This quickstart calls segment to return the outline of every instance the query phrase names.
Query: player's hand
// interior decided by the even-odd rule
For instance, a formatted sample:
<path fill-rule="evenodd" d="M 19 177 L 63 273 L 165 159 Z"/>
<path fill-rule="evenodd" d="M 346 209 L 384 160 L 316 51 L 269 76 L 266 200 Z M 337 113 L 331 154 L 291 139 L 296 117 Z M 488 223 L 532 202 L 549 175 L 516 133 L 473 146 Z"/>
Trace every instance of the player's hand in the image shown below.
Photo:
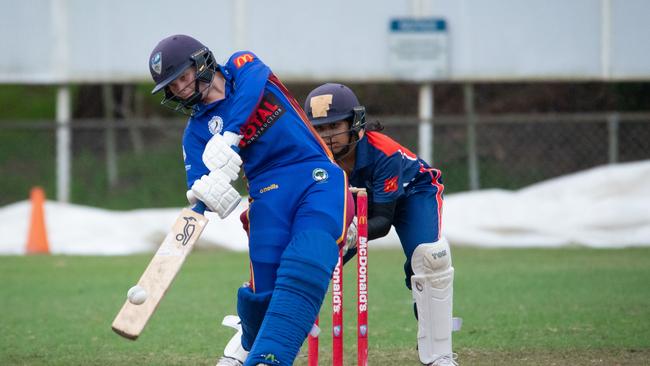
<path fill-rule="evenodd" d="M 188 200 L 191 203 L 197 199 L 201 201 L 212 211 L 218 214 L 222 219 L 228 216 L 238 205 L 241 200 L 239 193 L 231 186 L 229 178 L 226 174 L 218 170 L 215 170 L 195 181 L 191 188 L 187 193 Z"/>
<path fill-rule="evenodd" d="M 203 153 L 202 158 L 203 162 L 210 171 L 221 170 L 229 177 L 230 181 L 236 180 L 242 164 L 241 158 L 232 146 L 237 146 L 241 137 L 234 133 L 226 131 L 223 135 L 219 134 L 215 134 L 208 142 Z"/>
<path fill-rule="evenodd" d="M 357 227 L 357 217 L 355 216 L 350 224 L 347 231 L 346 241 L 345 245 L 343 249 L 343 252 L 344 256 L 347 252 L 347 251 L 351 249 L 356 248 L 357 244 L 357 238 L 358 234 Z"/>

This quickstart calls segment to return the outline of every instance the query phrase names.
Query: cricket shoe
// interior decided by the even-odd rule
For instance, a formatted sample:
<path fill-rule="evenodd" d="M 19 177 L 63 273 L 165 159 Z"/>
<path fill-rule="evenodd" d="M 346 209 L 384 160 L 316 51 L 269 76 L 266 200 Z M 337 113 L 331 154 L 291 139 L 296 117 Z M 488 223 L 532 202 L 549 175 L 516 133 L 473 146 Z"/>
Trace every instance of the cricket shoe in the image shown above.
<path fill-rule="evenodd" d="M 437 358 L 431 363 L 427 364 L 427 366 L 457 366 L 459 365 L 456 360 L 457 360 L 457 354 L 455 353 L 451 353 L 446 355 L 442 355 Z"/>
<path fill-rule="evenodd" d="M 224 350 L 224 356 L 220 358 L 216 365 L 217 366 L 242 366 L 248 356 L 248 352 L 242 347 L 241 342 L 242 330 L 239 317 L 234 315 L 226 315 L 221 323 L 225 326 L 231 327 L 237 331 L 227 344 Z"/>
<path fill-rule="evenodd" d="M 217 366 L 241 366 L 244 364 L 241 361 L 236 359 L 224 356 L 222 357 L 221 357 L 216 365 Z"/>

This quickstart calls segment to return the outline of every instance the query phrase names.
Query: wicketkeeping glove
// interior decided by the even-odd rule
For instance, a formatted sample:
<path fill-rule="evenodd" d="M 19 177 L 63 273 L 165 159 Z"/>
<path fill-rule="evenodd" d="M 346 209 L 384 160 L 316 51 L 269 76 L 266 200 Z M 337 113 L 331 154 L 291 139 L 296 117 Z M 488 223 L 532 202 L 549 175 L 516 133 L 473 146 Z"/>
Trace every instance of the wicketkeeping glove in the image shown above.
<path fill-rule="evenodd" d="M 357 225 L 357 217 L 355 216 L 350 224 L 347 231 L 346 242 L 343 249 L 343 255 L 345 255 L 349 249 L 351 249 L 356 248 L 357 244 L 357 238 L 358 234 Z"/>

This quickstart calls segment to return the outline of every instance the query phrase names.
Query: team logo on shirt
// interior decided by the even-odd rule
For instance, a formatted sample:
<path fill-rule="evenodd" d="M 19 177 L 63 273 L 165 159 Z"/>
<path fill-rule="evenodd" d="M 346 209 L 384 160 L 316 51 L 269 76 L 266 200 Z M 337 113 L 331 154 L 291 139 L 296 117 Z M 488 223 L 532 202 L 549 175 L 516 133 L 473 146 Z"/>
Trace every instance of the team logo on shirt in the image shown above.
<path fill-rule="evenodd" d="M 254 60 L 253 54 L 247 53 L 237 57 L 234 61 L 235 66 L 239 69 L 240 68 L 245 64 Z"/>
<path fill-rule="evenodd" d="M 327 181 L 328 177 L 328 175 L 327 171 L 321 168 L 317 168 L 313 170 L 312 174 L 312 178 L 317 182 L 323 182 Z"/>
<path fill-rule="evenodd" d="M 272 190 L 279 189 L 279 185 L 278 185 L 274 183 L 270 185 L 263 188 L 259 190 L 259 193 L 262 194 L 268 192 Z"/>
<path fill-rule="evenodd" d="M 280 364 L 280 362 L 274 354 L 270 353 L 268 354 L 263 354 L 259 355 L 264 359 L 265 362 L 270 362 L 274 364 Z"/>
<path fill-rule="evenodd" d="M 386 179 L 384 182 L 384 192 L 393 192 L 397 191 L 398 187 L 398 176 L 394 176 L 394 177 Z"/>
<path fill-rule="evenodd" d="M 151 69 L 159 75 L 161 74 L 162 66 L 162 54 L 161 52 L 157 52 L 154 56 L 152 56 L 150 64 L 151 64 Z"/>
<path fill-rule="evenodd" d="M 214 135 L 221 133 L 223 126 L 223 119 L 219 116 L 213 116 L 208 123 L 208 128 L 210 132 Z"/>
<path fill-rule="evenodd" d="M 275 96 L 271 93 L 266 93 L 258 105 L 256 110 L 245 124 L 240 129 L 240 133 L 243 137 L 238 146 L 242 148 L 247 146 L 254 142 L 285 113 L 285 108 Z"/>

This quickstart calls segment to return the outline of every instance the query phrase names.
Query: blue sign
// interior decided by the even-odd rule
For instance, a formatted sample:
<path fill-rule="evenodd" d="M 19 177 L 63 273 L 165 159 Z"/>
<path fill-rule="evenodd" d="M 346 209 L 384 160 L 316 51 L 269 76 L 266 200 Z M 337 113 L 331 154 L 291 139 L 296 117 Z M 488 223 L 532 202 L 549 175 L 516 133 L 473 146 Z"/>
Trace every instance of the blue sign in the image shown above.
<path fill-rule="evenodd" d="M 446 20 L 439 18 L 395 18 L 390 20 L 390 32 L 446 32 L 447 28 Z"/>

